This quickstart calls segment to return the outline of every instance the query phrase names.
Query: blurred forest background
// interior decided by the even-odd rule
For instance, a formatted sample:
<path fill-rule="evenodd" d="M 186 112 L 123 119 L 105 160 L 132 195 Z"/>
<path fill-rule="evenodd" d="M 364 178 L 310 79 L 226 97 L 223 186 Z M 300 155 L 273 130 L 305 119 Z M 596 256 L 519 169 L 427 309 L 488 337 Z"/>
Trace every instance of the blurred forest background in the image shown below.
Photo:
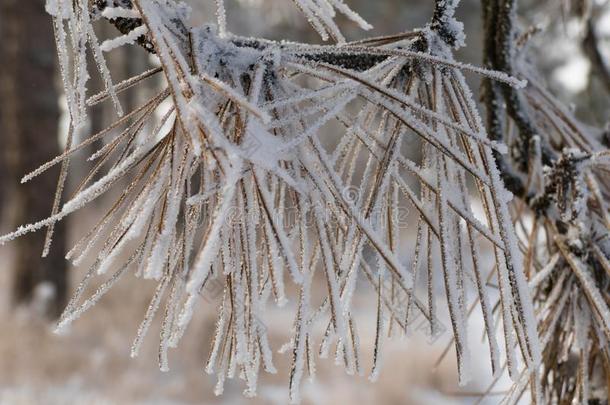
<path fill-rule="evenodd" d="M 61 311 L 83 272 L 64 260 L 66 249 L 100 218 L 106 201 L 102 200 L 58 224 L 51 253 L 41 259 L 45 235 L 39 231 L 0 248 L 0 404 L 103 404 L 143 403 L 166 404 L 199 403 L 284 403 L 286 396 L 286 374 L 264 377 L 257 400 L 243 399 L 239 384 L 229 384 L 223 397 L 216 398 L 213 393 L 214 379 L 202 371 L 214 322 L 212 310 L 199 312 L 196 326 L 171 360 L 172 372 L 162 374 L 157 367 L 156 343 L 151 338 L 138 359 L 129 359 L 129 346 L 152 293 L 131 280 L 118 285 L 64 337 L 52 334 L 53 320 Z M 24 185 L 18 179 L 61 151 L 67 130 L 51 20 L 44 10 L 44 0 L 0 0 L 0 177 L 0 230 L 5 233 L 25 223 L 42 219 L 50 213 L 59 171 L 52 171 Z M 606 1 L 592 0 L 593 25 L 585 26 L 571 17 L 570 2 L 529 0 L 521 3 L 522 30 L 530 36 L 528 45 L 543 82 L 585 122 L 605 128 L 610 117 L 610 78 L 603 65 L 603 57 L 610 61 L 610 11 Z M 471 403 L 477 399 L 472 395 L 485 390 L 490 379 L 484 367 L 473 385 L 457 389 L 453 352 L 435 369 L 436 363 L 450 338 L 449 333 L 434 341 L 416 330 L 408 341 L 399 337 L 386 347 L 386 364 L 378 382 L 373 384 L 364 377 L 347 377 L 329 361 L 321 362 L 316 384 L 307 383 L 304 388 L 305 403 Z M 320 40 L 289 0 L 233 0 L 228 11 L 229 30 L 240 35 L 314 42 Z M 347 2 L 375 27 L 373 35 L 390 34 L 423 26 L 431 18 L 432 0 L 351 0 Z M 465 25 L 468 46 L 457 53 L 457 60 L 481 65 L 482 32 L 479 0 L 463 0 L 457 16 Z M 141 48 L 136 46 L 119 48 L 108 55 L 113 72 L 124 72 L 115 81 L 130 77 L 153 63 Z M 214 20 L 213 0 L 190 0 L 199 24 Z M 104 104 L 93 111 L 89 123 L 92 134 L 107 126 L 113 116 Z M 282 328 L 291 321 L 277 309 L 273 324 L 267 325 L 280 344 L 288 334 Z M 125 91 L 122 102 L 130 111 L 145 95 Z M 347 23 L 345 32 L 349 39 L 359 39 L 365 34 Z M 100 24 L 99 38 L 113 37 L 113 26 Z M 72 163 L 85 172 L 88 163 L 81 156 Z M 76 180 L 68 178 L 68 196 L 78 188 Z M 372 344 L 374 329 L 364 334 L 362 344 Z M 93 79 L 88 86 L 93 94 L 103 87 Z M 277 356 L 280 369 L 286 370 L 287 356 Z M 474 89 L 480 87 L 476 77 L 468 77 Z M 150 81 L 150 93 L 159 84 Z M 102 145 L 91 145 L 92 152 Z M 375 316 L 371 309 L 371 326 Z"/>

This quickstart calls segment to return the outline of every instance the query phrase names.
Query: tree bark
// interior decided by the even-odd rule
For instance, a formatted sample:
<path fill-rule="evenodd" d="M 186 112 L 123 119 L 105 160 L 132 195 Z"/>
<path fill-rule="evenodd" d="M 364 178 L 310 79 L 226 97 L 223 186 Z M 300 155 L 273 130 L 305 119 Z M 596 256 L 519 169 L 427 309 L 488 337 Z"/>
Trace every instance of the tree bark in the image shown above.
<path fill-rule="evenodd" d="M 10 186 L 7 195 L 10 199 L 9 216 L 9 226 L 14 227 L 27 223 L 35 222 L 48 216 L 51 210 L 58 172 L 52 171 L 44 176 L 22 185 L 17 183 L 22 176 L 59 153 L 58 122 L 59 118 L 58 95 L 54 82 L 55 70 L 55 50 L 51 20 L 44 10 L 44 0 L 21 1 L 17 0 L 1 0 L 0 5 L 0 14 L 4 18 L 0 27 L 0 35 L 3 39 L 3 60 L 0 66 L 0 137 Z M 52 293 L 45 297 L 45 314 L 53 318 L 59 315 L 65 303 L 67 284 L 67 271 L 64 256 L 66 232 L 64 223 L 57 223 L 53 247 L 47 258 L 40 258 L 46 233 L 39 232 L 23 236 L 12 243 L 15 253 L 12 298 L 15 304 L 27 303 L 33 298 L 37 287 L 44 283 L 53 287 Z"/>

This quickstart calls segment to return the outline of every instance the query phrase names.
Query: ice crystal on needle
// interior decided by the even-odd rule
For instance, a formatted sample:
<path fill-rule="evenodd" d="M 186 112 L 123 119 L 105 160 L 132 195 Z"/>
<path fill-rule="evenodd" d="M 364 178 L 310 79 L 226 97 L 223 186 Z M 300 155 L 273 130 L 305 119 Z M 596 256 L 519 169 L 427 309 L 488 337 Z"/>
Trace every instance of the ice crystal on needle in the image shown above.
<path fill-rule="evenodd" d="M 92 254 L 96 259 L 59 322 L 61 329 L 97 302 L 127 270 L 159 283 L 131 350 L 135 356 L 154 316 L 161 315 L 160 368 L 168 369 L 168 350 L 179 344 L 197 307 L 203 305 L 207 282 L 222 282 L 224 289 L 206 371 L 217 374 L 219 394 L 226 378 L 239 377 L 245 381 L 247 395 L 255 395 L 258 370 L 275 371 L 264 319 L 269 300 L 281 305 L 288 299 L 298 302 L 290 348 L 293 358 L 289 384 L 291 401 L 298 402 L 302 376 L 313 371 L 316 351 L 325 356 L 332 351 L 348 373 L 363 372 L 358 345 L 359 338 L 351 302 L 365 278 L 378 297 L 377 341 L 372 379 L 380 373 L 382 340 L 387 328 L 407 329 L 413 312 L 427 319 L 432 333 L 436 333 L 438 305 L 433 291 L 435 280 L 443 280 L 462 384 L 468 382 L 469 357 L 467 329 L 468 283 L 474 284 L 485 316 L 485 329 L 494 370 L 499 370 L 503 343 L 512 375 L 517 376 L 517 351 L 530 371 L 540 362 L 534 319 L 507 205 L 511 197 L 504 189 L 492 153 L 504 147 L 489 140 L 461 71 L 468 70 L 518 87 L 521 83 L 509 76 L 454 62 L 450 48 L 433 24 L 426 29 L 397 36 L 335 46 L 282 43 L 234 36 L 226 31 L 224 7 L 219 3 L 220 32 L 216 26 L 189 27 L 187 6 L 170 0 L 96 1 L 92 12 L 87 1 L 50 0 L 47 7 L 55 21 L 61 66 L 74 130 L 81 128 L 87 105 L 112 100 L 117 108 L 117 122 L 77 144 L 68 143 L 65 153 L 26 177 L 25 181 L 60 162 L 66 171 L 70 155 L 99 138 L 111 138 L 95 159 L 111 169 L 94 182 L 91 175 L 74 198 L 59 204 L 50 217 L 1 238 L 0 243 L 53 224 L 128 179 L 112 209 L 75 246 L 68 257 L 78 262 Z M 101 52 L 135 41 L 156 55 L 161 66 L 118 84 L 112 82 Z M 295 2 L 322 36 L 344 41 L 333 20 L 336 10 L 368 29 L 367 25 L 340 0 L 299 0 Z M 155 74 L 164 74 L 166 88 L 132 111 L 123 114 L 116 95 Z M 502 302 L 502 338 L 495 330 L 486 280 L 490 277 L 479 258 L 483 251 L 492 251 Z M 88 47 L 94 51 L 107 89 L 87 99 L 85 52 Z M 124 35 L 99 45 L 88 13 L 115 24 Z M 317 272 L 327 281 L 323 301 L 312 300 L 312 280 Z M 83 300 L 84 289 L 95 277 L 112 271 L 93 296 Z M 414 242 L 400 234 L 406 210 L 418 236 Z M 404 151 L 407 141 L 421 146 L 417 158 Z M 475 201 L 485 208 L 483 221 L 472 212 Z M 417 280 L 426 280 L 427 292 L 418 298 Z M 317 323 L 327 325 L 323 337 L 313 334 Z M 405 251 L 417 252 L 410 263 L 405 260 Z M 297 297 L 289 296 L 288 282 L 297 289 Z M 366 162 L 363 172 L 355 169 L 358 160 Z"/>

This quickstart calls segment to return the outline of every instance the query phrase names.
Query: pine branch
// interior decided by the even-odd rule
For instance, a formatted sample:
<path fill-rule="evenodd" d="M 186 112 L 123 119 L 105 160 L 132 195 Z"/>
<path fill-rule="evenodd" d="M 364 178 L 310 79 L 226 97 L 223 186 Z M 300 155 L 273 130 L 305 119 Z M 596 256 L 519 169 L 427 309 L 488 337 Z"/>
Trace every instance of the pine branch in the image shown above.
<path fill-rule="evenodd" d="M 596 32 L 595 25 L 590 17 L 586 23 L 586 29 L 585 36 L 583 40 L 583 48 L 591 63 L 594 70 L 605 86 L 608 92 L 610 92 L 610 65 L 606 60 L 600 49 L 599 40 Z"/>
<path fill-rule="evenodd" d="M 505 123 L 509 117 L 517 128 L 516 147 L 511 149 L 510 160 L 496 154 L 497 162 L 509 190 L 511 185 L 506 173 L 517 173 L 513 193 L 526 204 L 517 204 L 516 223 L 526 216 L 534 218 L 532 227 L 522 225 L 523 231 L 531 236 L 523 244 L 526 268 L 535 302 L 539 310 L 538 320 L 540 337 L 544 347 L 541 379 L 533 381 L 532 392 L 542 391 L 545 401 L 604 401 L 603 385 L 594 391 L 595 381 L 607 379 L 609 371 L 598 364 L 608 358 L 608 347 L 592 336 L 610 336 L 610 320 L 607 297 L 603 298 L 609 284 L 610 265 L 608 245 L 597 236 L 607 234 L 610 227 L 607 204 L 608 184 L 603 179 L 607 177 L 607 163 L 604 157 L 608 152 L 593 133 L 582 125 L 541 86 L 529 78 L 529 86 L 520 91 L 486 80 L 482 99 L 486 105 L 488 130 L 493 139 L 505 140 L 510 135 Z M 514 76 L 524 73 L 515 54 L 516 0 L 483 0 L 485 33 L 485 66 Z M 569 353 L 579 363 L 578 370 L 557 359 L 556 353 Z M 524 384 L 510 395 L 514 401 L 528 386 Z M 569 337 L 575 335 L 577 341 L 576 346 L 587 350 L 577 350 Z M 594 40 L 587 38 L 590 54 Z M 546 242 L 534 241 L 543 234 Z M 578 319 L 575 325 L 567 319 Z"/>
<path fill-rule="evenodd" d="M 180 2 L 157 0 L 120 0 L 97 2 L 89 14 L 90 4 L 63 0 L 51 11 L 56 25 L 58 52 L 68 107 L 76 128 L 85 122 L 89 105 L 111 98 L 118 108 L 118 93 L 162 71 L 165 88 L 141 107 L 126 114 L 102 132 L 93 135 L 35 171 L 28 179 L 63 161 L 95 139 L 113 137 L 91 159 L 111 168 L 98 179 L 94 168 L 69 200 L 53 215 L 0 238 L 1 243 L 57 222 L 131 178 L 108 213 L 67 255 L 76 262 L 96 254 L 94 264 L 61 318 L 60 329 L 92 307 L 133 263 L 138 275 L 157 281 L 158 285 L 132 348 L 135 356 L 161 304 L 165 302 L 159 348 L 160 369 L 168 370 L 167 351 L 182 339 L 202 298 L 210 297 L 209 283 L 221 283 L 224 292 L 206 371 L 218 374 L 217 394 L 233 369 L 243 369 L 249 395 L 255 395 L 258 369 L 274 370 L 268 338 L 260 320 L 271 297 L 280 305 L 299 290 L 293 331 L 290 399 L 297 403 L 306 363 L 314 360 L 310 353 L 317 321 L 327 325 L 321 344 L 323 353 L 335 343 L 347 373 L 359 373 L 358 333 L 349 310 L 363 270 L 377 293 L 378 317 L 372 377 L 377 376 L 385 332 L 394 326 L 407 329 L 413 310 L 422 313 L 433 335 L 442 329 L 435 287 L 442 278 L 455 343 L 460 382 L 469 381 L 468 280 L 475 277 L 493 369 L 499 371 L 504 351 L 509 374 L 534 373 L 541 359 L 535 320 L 509 209 L 510 197 L 500 180 L 492 152 L 504 147 L 488 139 L 463 71 L 470 71 L 517 86 L 521 84 L 509 76 L 454 61 L 452 49 L 463 45 L 462 25 L 453 17 L 458 1 L 437 1 L 432 21 L 418 32 L 331 46 L 282 43 L 228 36 L 219 16 L 219 27 L 187 27 L 189 14 Z M 102 51 L 137 42 L 158 56 L 159 67 L 113 85 Z M 481 259 L 490 248 L 494 253 L 492 271 L 499 283 L 503 337 L 496 331 L 493 307 Z M 72 79 L 72 72 L 81 72 L 88 45 L 97 57 L 99 74 L 106 78 L 104 92 L 89 97 L 84 73 Z M 125 35 L 99 43 L 88 17 L 107 19 Z M 399 213 L 406 207 L 417 221 L 417 240 L 402 237 Z M 340 34 L 333 21 L 333 10 L 326 7 L 315 29 L 329 35 Z M 89 281 L 119 265 L 119 269 L 86 300 L 83 295 Z M 315 272 L 323 270 L 327 289 L 322 303 L 311 299 Z M 417 301 L 418 276 L 427 280 L 427 305 Z M 357 19 L 340 0 L 328 3 Z M 418 146 L 417 157 L 404 152 L 415 140 Z M 412 249 L 414 259 L 409 265 L 399 258 Z M 65 46 L 66 25 L 71 36 L 80 39 Z M 295 289 L 285 289 L 284 276 L 289 276 Z M 337 141 L 329 146 L 329 127 Z M 388 329 L 383 318 L 391 313 Z M 479 205 L 485 214 L 474 213 Z M 71 16 L 64 22 L 65 8 Z"/>
<path fill-rule="evenodd" d="M 460 40 L 458 37 L 459 33 L 454 26 L 455 21 L 453 18 L 456 8 L 461 0 L 435 0 L 435 5 L 432 18 L 430 25 L 431 29 L 436 32 L 443 41 L 448 45 L 452 47 L 456 46 Z"/>
<path fill-rule="evenodd" d="M 485 11 L 485 53 L 490 68 L 503 72 L 512 76 L 516 75 L 516 70 L 514 66 L 515 60 L 516 17 L 517 5 L 517 0 L 483 0 L 483 7 Z M 531 142 L 538 134 L 538 130 L 531 117 L 521 92 L 513 87 L 500 85 L 502 91 L 508 115 L 514 120 L 519 132 L 518 143 L 513 151 L 513 157 L 518 165 L 519 170 L 526 172 L 529 164 L 528 159 Z M 553 152 L 547 145 L 542 145 L 542 152 L 543 163 L 550 165 L 556 159 Z M 492 127 L 492 131 L 497 131 L 497 128 Z M 492 106 L 491 111 L 498 108 Z"/>
<path fill-rule="evenodd" d="M 486 119 L 486 126 L 490 139 L 501 142 L 504 142 L 506 107 L 504 101 L 502 89 L 500 83 L 485 77 L 482 82 L 482 98 L 487 112 Z M 498 64 L 496 60 L 496 45 L 495 36 L 491 34 L 496 32 L 496 27 L 498 16 L 498 3 L 494 0 L 482 0 L 484 32 L 483 59 L 484 66 L 489 69 L 495 69 Z M 507 189 L 517 196 L 525 199 L 527 191 L 520 176 L 514 171 L 509 161 L 509 157 L 494 151 L 494 157 L 502 176 L 503 181 Z"/>
<path fill-rule="evenodd" d="M 90 11 L 92 19 L 96 20 L 102 18 L 104 10 L 110 7 L 120 8 L 128 10 L 133 10 L 133 4 L 132 0 L 92 0 L 90 4 Z M 143 22 L 141 18 L 136 18 L 116 17 L 118 18 L 107 19 L 116 29 L 124 35 L 126 35 L 138 27 L 142 26 Z M 155 53 L 154 45 L 148 35 L 143 35 L 138 37 L 136 42 L 145 49 L 149 53 Z"/>

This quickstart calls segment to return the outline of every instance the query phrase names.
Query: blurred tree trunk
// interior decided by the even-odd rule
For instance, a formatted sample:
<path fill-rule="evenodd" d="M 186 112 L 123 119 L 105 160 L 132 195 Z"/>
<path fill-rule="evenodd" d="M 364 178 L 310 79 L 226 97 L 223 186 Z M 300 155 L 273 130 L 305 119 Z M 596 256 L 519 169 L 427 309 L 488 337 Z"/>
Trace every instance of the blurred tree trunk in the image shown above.
<path fill-rule="evenodd" d="M 0 26 L 0 36 L 3 40 L 2 59 L 0 66 L 0 136 L 5 164 L 10 185 L 6 196 L 10 198 L 10 205 L 7 209 L 9 226 L 13 227 L 43 219 L 50 214 L 58 175 L 58 171 L 52 171 L 26 184 L 18 184 L 18 179 L 59 153 L 58 136 L 58 94 L 54 84 L 55 62 L 53 32 L 51 20 L 45 12 L 43 0 L 0 0 L 0 13 L 3 20 Z M 34 299 L 37 286 L 53 286 L 52 290 L 47 288 L 40 291 L 45 297 L 35 297 L 44 300 L 46 316 L 57 317 L 65 304 L 67 284 L 66 263 L 64 258 L 66 231 L 62 222 L 56 226 L 53 248 L 46 259 L 41 257 L 45 234 L 43 230 L 18 239 L 11 244 L 15 249 L 13 299 L 14 304 L 26 303 Z"/>
<path fill-rule="evenodd" d="M 5 210 L 7 203 L 7 199 L 6 192 L 9 186 L 6 175 L 7 169 L 5 162 L 6 162 L 6 153 L 1 151 L 0 152 L 0 232 L 5 228 L 2 227 Z M 3 123 L 2 112 L 1 108 L 2 100 L 0 100 L 0 131 L 5 129 Z M 4 14 L 0 13 L 0 33 L 2 32 L 3 20 L 3 15 Z M 0 41 L 0 55 L 4 55 L 4 49 L 2 41 Z M 0 141 L 4 140 L 4 136 L 0 133 Z M 2 71 L 2 66 L 0 64 L 0 75 Z M 2 85 L 1 82 L 1 76 L 0 79 L 0 86 Z"/>

